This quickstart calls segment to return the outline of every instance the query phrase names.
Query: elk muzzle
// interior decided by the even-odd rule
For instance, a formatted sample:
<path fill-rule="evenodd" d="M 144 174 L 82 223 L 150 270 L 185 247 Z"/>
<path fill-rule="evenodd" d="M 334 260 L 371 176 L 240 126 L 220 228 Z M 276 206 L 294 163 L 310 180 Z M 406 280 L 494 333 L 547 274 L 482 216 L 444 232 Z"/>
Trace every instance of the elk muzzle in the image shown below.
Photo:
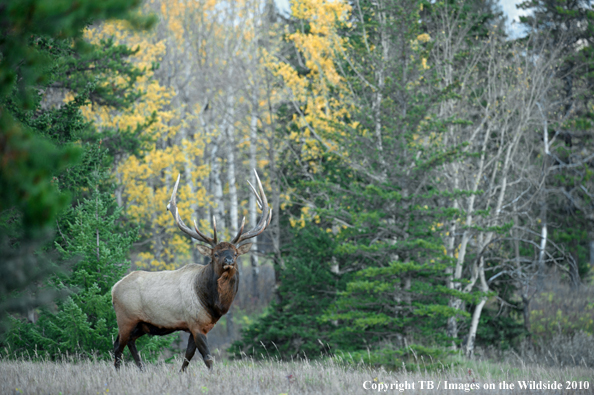
<path fill-rule="evenodd" d="M 227 257 L 226 257 L 223 262 L 223 268 L 224 270 L 228 270 L 233 268 L 235 263 L 234 259 Z"/>

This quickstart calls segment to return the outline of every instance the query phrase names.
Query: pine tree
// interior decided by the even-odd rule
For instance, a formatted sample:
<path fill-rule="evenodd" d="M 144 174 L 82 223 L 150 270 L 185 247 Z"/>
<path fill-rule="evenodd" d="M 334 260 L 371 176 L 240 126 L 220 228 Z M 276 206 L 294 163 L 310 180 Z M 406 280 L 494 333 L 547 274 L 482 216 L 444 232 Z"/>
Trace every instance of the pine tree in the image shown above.
<path fill-rule="evenodd" d="M 89 56 L 98 47 L 91 47 L 82 40 L 82 32 L 87 23 L 113 17 L 125 18 L 138 27 L 148 27 L 153 19 L 136 15 L 130 9 L 139 3 L 135 0 L 101 3 L 90 1 L 78 1 L 75 8 L 69 1 L 57 3 L 51 0 L 3 1 L 0 23 L 5 27 L 0 42 L 0 144 L 3 159 L 0 163 L 0 245 L 5 256 L 0 265 L 0 318 L 8 312 L 22 312 L 35 305 L 51 300 L 51 293 L 36 293 L 34 289 L 41 279 L 55 269 L 46 263 L 51 257 L 41 252 L 41 247 L 53 237 L 57 216 L 71 201 L 73 186 L 63 182 L 84 153 L 74 142 L 88 126 L 77 113 L 94 91 L 96 98 L 116 97 L 119 92 L 103 90 L 96 85 L 103 82 L 99 74 L 93 74 L 92 64 L 106 62 L 112 68 L 128 49 L 105 46 L 106 51 L 89 61 Z M 42 101 L 46 92 L 54 88 L 77 89 L 77 98 L 67 105 L 50 108 Z M 126 81 L 126 70 L 118 69 Z"/>
<path fill-rule="evenodd" d="M 130 264 L 128 254 L 132 244 L 137 238 L 137 229 L 122 229 L 122 208 L 118 207 L 111 193 L 103 193 L 98 190 L 96 185 L 89 185 L 92 193 L 72 209 L 69 216 L 72 222 L 68 224 L 69 233 L 60 235 L 62 239 L 56 245 L 61 261 L 70 263 L 72 273 L 57 274 L 49 278 L 47 287 L 67 292 L 67 299 L 58 301 L 54 308 L 46 307 L 40 310 L 38 319 L 36 323 L 25 322 L 16 318 L 12 320 L 13 327 L 8 333 L 5 341 L 16 355 L 34 349 L 42 356 L 58 357 L 66 352 L 83 356 L 98 356 L 109 360 L 113 347 L 113 342 L 117 333 L 117 326 L 111 300 L 111 288 L 129 270 Z M 149 354 L 148 359 L 158 355 L 150 353 L 170 344 L 171 338 L 145 338 L 144 348 Z"/>

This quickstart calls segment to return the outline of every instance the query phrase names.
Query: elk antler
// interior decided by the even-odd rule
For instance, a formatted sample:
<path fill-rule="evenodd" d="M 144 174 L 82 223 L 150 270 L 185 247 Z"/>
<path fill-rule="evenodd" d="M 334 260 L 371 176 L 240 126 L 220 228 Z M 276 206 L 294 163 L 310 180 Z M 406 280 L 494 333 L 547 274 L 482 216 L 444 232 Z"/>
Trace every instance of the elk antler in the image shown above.
<path fill-rule="evenodd" d="M 253 229 L 242 235 L 245 222 L 245 217 L 243 218 L 241 226 L 237 234 L 230 243 L 237 244 L 243 241 L 257 236 L 263 232 L 268 226 L 272 217 L 272 208 L 269 208 L 267 199 L 262 186 L 261 182 L 255 169 L 254 171 L 259 189 L 260 196 L 252 184 L 248 181 L 250 187 L 256 198 L 257 204 L 262 211 L 262 215 L 258 224 Z"/>
<path fill-rule="evenodd" d="M 173 191 L 171 198 L 167 206 L 167 208 L 172 214 L 179 228 L 185 233 L 191 237 L 199 241 L 204 242 L 214 247 L 217 245 L 217 240 L 216 221 L 213 215 L 213 231 L 214 237 L 210 238 L 201 233 L 195 221 L 194 220 L 195 231 L 185 225 L 185 224 L 180 217 L 178 211 L 176 204 L 176 195 L 181 175 L 179 174 L 175 185 Z"/>

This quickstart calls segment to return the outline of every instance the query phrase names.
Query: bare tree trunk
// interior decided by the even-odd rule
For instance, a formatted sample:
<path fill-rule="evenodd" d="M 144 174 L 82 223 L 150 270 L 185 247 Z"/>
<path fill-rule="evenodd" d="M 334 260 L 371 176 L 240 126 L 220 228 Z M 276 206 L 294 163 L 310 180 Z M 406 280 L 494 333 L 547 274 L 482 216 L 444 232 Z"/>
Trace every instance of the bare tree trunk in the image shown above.
<path fill-rule="evenodd" d="M 477 330 L 483 308 L 487 300 L 487 298 L 483 296 L 480 301 L 475 308 L 472 316 L 471 325 L 466 345 L 465 353 L 467 357 L 471 357 L 473 353 Z M 482 255 L 479 259 L 480 263 L 478 267 L 481 287 L 480 290 L 483 292 L 488 292 L 489 288 L 485 277 L 484 268 L 484 259 Z"/>
<path fill-rule="evenodd" d="M 518 287 L 521 291 L 522 307 L 522 311 L 524 323 L 524 328 L 529 335 L 530 331 L 530 311 L 529 282 L 520 275 L 522 271 L 520 252 L 520 231 L 515 228 L 513 241 L 514 247 L 515 261 L 515 265 L 518 277 L 520 278 Z M 517 228 L 519 224 L 518 210 L 515 202 L 513 203 L 514 217 L 514 224 Z"/>
<path fill-rule="evenodd" d="M 378 159 L 380 167 L 380 177 L 383 182 L 387 177 L 387 167 L 384 156 L 382 132 L 382 118 L 381 109 L 383 97 L 383 91 L 385 87 L 385 67 L 389 54 L 389 44 L 386 30 L 387 28 L 385 12 L 380 11 L 377 13 L 378 19 L 381 47 L 381 58 L 376 66 L 377 66 L 376 76 L 377 82 L 377 89 L 373 99 L 372 108 L 374 119 L 374 131 L 378 155 Z"/>
<path fill-rule="evenodd" d="M 485 167 L 485 161 L 487 145 L 490 132 L 490 127 L 485 130 L 481 150 L 481 154 L 477 171 L 472 188 L 472 193 L 467 199 L 467 214 L 465 223 L 466 227 L 464 231 L 460 245 L 458 249 L 458 254 L 455 267 L 453 271 L 449 285 L 451 289 L 460 289 L 460 284 L 459 282 L 462 278 L 462 271 L 467 250 L 471 235 L 470 227 L 472 226 L 477 191 L 482 179 Z M 458 328 L 455 316 L 448 319 L 448 335 L 454 338 L 458 335 Z M 464 287 L 464 292 L 470 292 L 481 272 L 481 266 L 479 265 L 477 272 L 473 273 L 469 283 Z M 451 307 L 460 308 L 463 302 L 458 298 L 454 298 L 451 302 Z M 458 168 L 454 170 L 455 184 L 456 189 L 459 183 L 458 172 Z M 452 233 L 449 247 L 453 250 L 454 236 Z M 482 304 L 480 309 L 475 310 L 475 314 L 478 314 L 477 325 L 482 309 Z M 450 228 L 450 232 L 456 232 L 455 222 Z M 471 339 L 469 337 L 467 344 L 467 350 Z M 457 208 L 457 201 L 455 201 L 453 206 Z M 451 253 L 454 258 L 456 253 Z M 455 348 L 454 343 L 451 348 Z"/>
<path fill-rule="evenodd" d="M 524 322 L 524 327 L 528 334 L 529 337 L 530 335 L 531 330 L 530 317 L 530 304 L 531 300 L 528 295 L 527 289 L 528 291 L 528 288 L 526 284 L 521 296 L 523 305 L 522 310 L 522 311 Z"/>
<path fill-rule="evenodd" d="M 278 174 L 279 172 L 275 156 L 277 143 L 275 139 L 276 127 L 273 115 L 273 108 L 271 98 L 272 87 L 269 78 L 266 79 L 267 89 L 267 94 L 268 108 L 270 119 L 269 127 L 270 131 L 268 138 L 268 155 L 271 180 L 272 194 L 272 201 L 273 213 L 271 221 L 271 225 L 269 234 L 272 240 L 273 254 L 275 277 L 275 290 L 274 292 L 277 302 L 281 302 L 282 299 L 279 290 L 281 283 L 280 270 L 285 270 L 285 265 L 281 255 L 280 244 L 280 182 Z"/>
<path fill-rule="evenodd" d="M 235 160 L 234 109 L 234 97 L 230 94 L 228 101 L 228 118 L 226 131 L 227 161 L 227 181 L 229 185 L 229 209 L 230 219 L 229 234 L 231 238 L 238 232 L 238 199 L 236 183 Z"/>
<path fill-rule="evenodd" d="M 455 257 L 455 233 L 457 229 L 456 221 L 452 219 L 449 229 L 449 233 L 446 244 L 446 251 L 448 255 L 453 258 Z M 453 339 L 455 340 L 458 336 L 457 316 L 448 317 L 446 329 L 447 336 Z M 455 268 L 448 267 L 446 270 L 448 288 L 453 290 L 458 288 L 459 284 L 455 280 Z M 452 173 L 454 177 L 454 190 L 457 190 L 459 186 L 459 182 L 457 164 L 453 163 L 452 166 L 454 169 Z M 458 309 L 460 305 L 460 300 L 452 296 L 448 303 L 449 307 L 456 309 Z M 452 208 L 457 210 L 459 207 L 458 199 L 455 199 Z M 455 350 L 457 346 L 454 340 L 451 342 L 450 348 Z"/>
<path fill-rule="evenodd" d="M 386 38 L 385 25 L 385 12 L 379 12 L 378 14 L 380 25 L 380 30 L 382 50 L 383 59 L 381 59 L 376 75 L 378 83 L 377 91 L 375 94 L 372 106 L 374 115 L 374 129 L 377 147 L 377 151 L 379 156 L 380 172 L 380 176 L 382 180 L 385 180 L 387 176 L 383 149 L 382 126 L 382 118 L 381 110 L 383 95 L 383 90 L 385 87 L 385 71 L 384 69 L 385 59 L 387 59 L 388 45 Z"/>
<path fill-rule="evenodd" d="M 549 173 L 549 161 L 550 163 L 549 154 L 550 156 L 548 133 L 548 123 L 546 118 L 542 112 L 542 107 L 538 104 L 539 109 L 543 117 L 544 122 L 543 129 L 544 159 L 543 173 L 544 177 L 540 205 L 541 203 L 540 212 L 541 233 L 539 250 L 537 276 L 537 289 L 539 290 L 543 288 L 544 276 L 546 247 L 548 234 L 547 223 L 547 204 L 546 197 L 547 176 Z"/>
<path fill-rule="evenodd" d="M 249 152 L 250 174 L 250 182 L 255 186 L 257 182 L 254 171 L 252 170 L 257 169 L 257 132 L 258 108 L 257 85 L 254 89 L 252 99 L 252 111 L 250 125 L 250 147 Z M 250 257 L 252 272 L 252 295 L 256 301 L 260 299 L 258 284 L 259 273 L 258 258 L 258 247 L 257 236 L 253 240 L 254 244 Z M 254 194 L 249 194 L 249 223 L 253 226 L 258 222 L 257 214 L 256 199 Z"/>
<path fill-rule="evenodd" d="M 214 200 L 216 205 L 213 209 L 213 215 L 216 217 L 218 234 L 222 236 L 223 229 L 226 229 L 225 218 L 225 206 L 223 192 L 223 187 L 221 179 L 221 164 L 217 155 L 218 149 L 222 139 L 222 135 L 217 137 L 217 138 L 212 147 L 210 156 L 211 166 L 211 184 L 210 189 L 213 193 Z"/>
<path fill-rule="evenodd" d="M 229 233 L 230 237 L 234 237 L 238 230 L 238 200 L 236 184 L 235 167 L 235 161 L 234 108 L 234 97 L 231 93 L 228 97 L 227 120 L 227 124 L 226 133 L 227 139 L 226 143 L 227 147 L 227 179 L 229 187 L 229 206 L 230 220 Z M 227 335 L 229 339 L 234 339 L 234 322 L 233 305 L 227 313 Z M 236 260 L 240 276 L 242 273 L 242 261 L 240 257 Z"/>
<path fill-rule="evenodd" d="M 544 282 L 545 263 L 546 253 L 546 247 L 548 239 L 547 218 L 547 203 L 544 199 L 541 202 L 541 210 L 540 214 L 541 228 L 540 240 L 538 262 L 537 289 L 541 290 Z"/>
<path fill-rule="evenodd" d="M 122 180 L 122 174 L 117 167 L 116 172 L 116 177 L 118 181 L 118 183 L 115 189 L 115 194 L 116 200 L 118 207 L 123 207 L 123 196 L 124 186 Z M 115 160 L 116 166 L 121 162 Z"/>
<path fill-rule="evenodd" d="M 284 270 L 285 266 L 281 256 L 280 245 L 280 184 L 277 172 L 276 163 L 274 153 L 274 149 L 270 148 L 269 156 L 270 160 L 272 192 L 273 213 L 272 222 L 271 220 L 272 228 L 271 237 L 273 246 L 275 269 L 275 294 L 278 301 L 281 300 L 279 289 L 281 284 L 280 277 L 280 273 L 279 269 Z"/>

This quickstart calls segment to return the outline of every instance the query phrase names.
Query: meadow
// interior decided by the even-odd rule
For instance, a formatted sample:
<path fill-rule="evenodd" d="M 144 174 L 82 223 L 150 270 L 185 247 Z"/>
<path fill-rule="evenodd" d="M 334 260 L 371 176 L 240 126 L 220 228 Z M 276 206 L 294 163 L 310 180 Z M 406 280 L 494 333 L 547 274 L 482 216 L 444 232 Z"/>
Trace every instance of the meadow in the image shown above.
<path fill-rule="evenodd" d="M 360 365 L 346 365 L 337 360 L 288 362 L 243 360 L 218 362 L 210 373 L 200 361 L 193 361 L 187 373 L 179 373 L 181 360 L 165 363 L 150 364 L 141 372 L 131 363 L 124 364 L 119 372 L 115 371 L 111 363 L 103 361 L 78 361 L 72 359 L 59 362 L 51 361 L 34 362 L 23 360 L 0 360 L 0 394 L 41 394 L 56 395 L 79 394 L 236 394 L 355 394 L 378 393 L 435 394 L 458 394 L 468 392 L 475 394 L 512 394 L 535 393 L 562 394 L 593 394 L 594 374 L 592 368 L 580 366 L 576 367 L 545 366 L 534 364 L 495 363 L 484 361 L 459 361 L 458 365 L 427 371 L 421 363 L 412 371 L 403 369 L 392 371 Z M 543 391 L 539 390 L 529 391 L 519 389 L 518 381 L 552 383 L 556 381 L 564 389 Z M 514 389 L 499 387 L 504 382 L 514 385 Z M 410 388 L 400 391 L 399 386 L 407 383 Z M 573 384 L 577 389 L 567 389 Z"/>

